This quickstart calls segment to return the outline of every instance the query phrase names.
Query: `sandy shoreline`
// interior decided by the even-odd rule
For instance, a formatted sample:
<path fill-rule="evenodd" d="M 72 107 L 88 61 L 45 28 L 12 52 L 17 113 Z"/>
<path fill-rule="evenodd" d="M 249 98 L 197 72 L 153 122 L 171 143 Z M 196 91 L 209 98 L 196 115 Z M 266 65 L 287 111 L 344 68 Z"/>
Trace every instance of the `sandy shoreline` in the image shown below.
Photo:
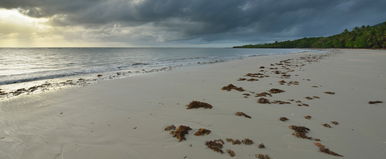
<path fill-rule="evenodd" d="M 386 84 L 386 50 L 348 50 L 329 50 L 330 54 L 319 61 L 307 63 L 302 60 L 294 60 L 292 64 L 305 64 L 305 66 L 291 68 L 295 71 L 289 73 L 292 76 L 284 81 L 298 81 L 299 85 L 279 85 L 281 75 L 276 74 L 270 70 L 271 65 L 287 59 L 297 59 L 313 53 L 254 57 L 221 63 L 177 69 L 167 72 L 149 74 L 130 78 L 106 81 L 88 87 L 67 89 L 52 93 L 26 96 L 0 103 L 0 159 L 29 158 L 33 159 L 58 158 L 101 158 L 231 158 L 226 152 L 223 154 L 212 151 L 205 145 L 205 141 L 228 138 L 241 139 L 249 138 L 255 142 L 251 145 L 235 145 L 225 142 L 223 150 L 231 149 L 236 153 L 235 158 L 255 158 L 255 154 L 266 154 L 273 158 L 341 158 L 319 152 L 313 141 L 292 136 L 293 130 L 287 128 L 291 125 L 305 126 L 310 129 L 308 136 L 320 139 L 322 144 L 346 158 L 371 158 L 380 159 L 386 157 L 386 128 L 383 123 L 386 119 Z M 187 125 L 193 129 L 186 137 L 186 141 L 180 142 L 166 131 L 165 127 L 172 124 L 177 125 Z M 274 87 L 285 91 L 266 98 L 271 101 L 278 100 L 290 102 L 292 104 L 259 104 L 256 96 L 249 91 L 256 93 L 267 91 Z M 213 105 L 213 109 L 197 109 L 187 110 L 185 106 L 195 99 Z M 261 65 L 265 67 L 264 78 L 254 78 L 260 81 L 238 81 L 239 78 L 251 78 L 243 76 L 248 73 L 259 73 Z M 233 90 L 229 92 L 220 89 L 231 83 L 246 90 L 244 93 Z M 205 136 L 196 136 L 192 134 L 199 128 L 210 129 L 211 133 Z M 251 119 L 235 116 L 235 112 L 245 112 Z M 309 106 L 297 106 L 296 100 L 300 100 Z M 380 104 L 368 104 L 368 102 L 377 100 L 385 102 Z M 264 142 L 266 149 L 259 149 L 257 145 Z M 279 117 L 287 117 L 289 121 L 281 122 Z M 304 99 L 309 96 L 316 96 L 321 99 Z M 321 126 L 327 122 L 332 128 Z M 323 93 L 327 91 L 335 92 L 334 95 Z M 303 117 L 307 115 L 313 116 L 308 120 Z M 337 126 L 330 121 L 339 121 Z M 243 93 L 251 94 L 247 99 Z"/>

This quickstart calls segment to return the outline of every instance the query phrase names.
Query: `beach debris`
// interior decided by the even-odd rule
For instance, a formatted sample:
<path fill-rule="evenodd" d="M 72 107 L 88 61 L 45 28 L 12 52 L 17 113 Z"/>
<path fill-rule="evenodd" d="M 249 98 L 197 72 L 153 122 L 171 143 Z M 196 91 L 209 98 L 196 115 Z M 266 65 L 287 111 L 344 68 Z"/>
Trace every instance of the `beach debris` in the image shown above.
<path fill-rule="evenodd" d="M 223 89 L 221 90 L 230 91 L 233 89 L 240 92 L 246 91 L 241 87 L 236 87 L 235 85 L 231 84 L 228 85 L 221 88 Z"/>
<path fill-rule="evenodd" d="M 333 95 L 335 94 L 335 92 L 327 91 L 323 93 Z"/>
<path fill-rule="evenodd" d="M 236 112 L 235 115 L 238 116 L 242 116 L 250 119 L 252 117 L 242 112 Z"/>
<path fill-rule="evenodd" d="M 265 66 L 261 66 L 258 68 L 263 69 L 265 68 Z"/>
<path fill-rule="evenodd" d="M 332 128 L 331 125 L 330 125 L 327 123 L 326 123 L 321 124 L 325 127 L 330 128 Z"/>
<path fill-rule="evenodd" d="M 270 155 L 264 154 L 256 154 L 255 157 L 259 159 L 272 159 L 268 156 Z"/>
<path fill-rule="evenodd" d="M 243 93 L 242 95 L 246 98 L 250 96 L 250 94 L 248 93 Z"/>
<path fill-rule="evenodd" d="M 370 101 L 367 103 L 372 104 L 376 104 L 383 103 L 383 101 Z"/>
<path fill-rule="evenodd" d="M 98 74 L 97 77 L 99 78 L 103 76 L 102 74 Z"/>
<path fill-rule="evenodd" d="M 194 134 L 196 136 L 200 136 L 209 135 L 211 132 L 212 131 L 207 129 L 201 128 L 197 130 Z"/>
<path fill-rule="evenodd" d="M 304 117 L 304 118 L 310 120 L 312 117 L 313 116 L 307 115 L 305 116 Z"/>
<path fill-rule="evenodd" d="M 297 81 L 291 81 L 287 83 L 288 86 L 295 85 L 299 85 L 299 82 Z"/>
<path fill-rule="evenodd" d="M 269 92 L 273 94 L 275 94 L 285 92 L 285 91 L 280 89 L 274 88 L 272 89 L 270 89 Z"/>
<path fill-rule="evenodd" d="M 234 157 L 236 155 L 234 151 L 229 149 L 227 149 L 226 152 L 232 157 Z"/>
<path fill-rule="evenodd" d="M 271 96 L 272 98 L 272 95 L 270 93 L 266 92 L 263 92 L 256 94 L 255 98 L 256 97 L 264 97 Z"/>
<path fill-rule="evenodd" d="M 17 96 L 23 93 L 28 92 L 27 89 L 23 88 L 19 88 L 21 89 L 17 89 L 17 90 L 13 92 L 9 92 L 13 94 L 13 96 Z"/>
<path fill-rule="evenodd" d="M 216 140 L 208 141 L 205 143 L 208 148 L 216 152 L 223 153 L 224 153 L 222 149 L 224 144 L 225 144 L 223 140 L 222 139 L 218 139 Z"/>
<path fill-rule="evenodd" d="M 335 125 L 339 125 L 339 122 L 335 121 L 331 121 L 331 123 Z"/>
<path fill-rule="evenodd" d="M 309 139 L 311 140 L 312 138 L 308 136 L 307 137 L 307 133 L 311 130 L 309 128 L 302 126 L 291 125 L 290 127 L 289 125 L 289 128 L 295 131 L 292 135 L 293 135 L 299 138 Z"/>
<path fill-rule="evenodd" d="M 258 101 L 258 103 L 263 104 L 270 104 L 270 101 L 268 99 L 264 98 L 259 98 Z"/>
<path fill-rule="evenodd" d="M 290 120 L 286 117 L 280 117 L 279 120 L 285 122 L 283 121 L 287 121 Z"/>
<path fill-rule="evenodd" d="M 275 104 L 292 104 L 289 102 L 279 100 L 275 100 L 270 103 Z"/>
<path fill-rule="evenodd" d="M 247 81 L 258 81 L 260 80 L 253 78 L 249 78 L 251 79 L 247 79 Z"/>
<path fill-rule="evenodd" d="M 240 145 L 241 143 L 242 142 L 238 139 L 226 138 L 226 141 L 232 143 L 234 145 Z"/>
<path fill-rule="evenodd" d="M 281 85 L 283 85 L 287 82 L 285 80 L 281 80 L 277 82 Z"/>
<path fill-rule="evenodd" d="M 173 136 L 173 137 L 177 138 L 179 142 L 184 141 L 182 140 L 186 140 L 185 135 L 189 133 L 190 130 L 192 130 L 189 126 L 181 125 L 176 129 L 177 130 L 171 131 L 171 133 Z"/>
<path fill-rule="evenodd" d="M 248 73 L 244 76 L 252 77 L 263 78 L 264 76 L 264 74 L 260 73 Z"/>
<path fill-rule="evenodd" d="M 191 103 L 187 105 L 187 109 L 195 109 L 199 108 L 212 109 L 213 107 L 212 105 L 204 102 L 196 101 L 192 101 Z"/>
<path fill-rule="evenodd" d="M 239 78 L 238 81 L 244 81 L 248 79 L 245 78 Z"/>
<path fill-rule="evenodd" d="M 337 153 L 332 151 L 329 149 L 325 147 L 326 146 L 318 142 L 317 142 L 313 144 L 318 147 L 320 152 L 321 152 L 335 156 L 342 157 L 343 157 L 343 156 Z"/>
<path fill-rule="evenodd" d="M 314 88 L 318 88 L 320 86 L 315 85 L 311 86 Z"/>
<path fill-rule="evenodd" d="M 306 97 L 305 98 L 305 99 L 310 100 L 314 99 L 313 98 L 308 96 Z"/>
<path fill-rule="evenodd" d="M 175 130 L 176 129 L 175 125 L 170 125 L 166 127 L 165 126 L 164 131 L 168 131 Z"/>
<path fill-rule="evenodd" d="M 320 99 L 320 97 L 318 96 L 313 96 L 314 99 Z"/>
<path fill-rule="evenodd" d="M 258 145 L 258 148 L 261 149 L 265 149 L 266 148 L 264 144 L 262 143 Z"/>
<path fill-rule="evenodd" d="M 4 91 L 3 92 L 0 88 L 0 96 L 5 95 L 9 94 L 7 93 Z"/>
<path fill-rule="evenodd" d="M 246 138 L 241 141 L 241 142 L 246 145 L 250 145 L 254 144 L 253 140 L 249 139 L 250 138 Z"/>

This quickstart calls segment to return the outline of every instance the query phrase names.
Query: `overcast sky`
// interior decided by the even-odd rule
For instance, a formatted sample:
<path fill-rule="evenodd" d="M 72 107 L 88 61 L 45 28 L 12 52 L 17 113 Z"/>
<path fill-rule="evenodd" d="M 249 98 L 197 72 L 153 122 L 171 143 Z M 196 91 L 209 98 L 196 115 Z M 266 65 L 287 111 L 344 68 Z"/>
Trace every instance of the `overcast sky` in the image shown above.
<path fill-rule="evenodd" d="M 0 46 L 144 46 L 230 46 L 242 44 L 259 43 L 293 39 L 301 37 L 326 36 L 338 33 L 344 29 L 362 25 L 372 25 L 386 21 L 386 0 L 0 0 Z"/>

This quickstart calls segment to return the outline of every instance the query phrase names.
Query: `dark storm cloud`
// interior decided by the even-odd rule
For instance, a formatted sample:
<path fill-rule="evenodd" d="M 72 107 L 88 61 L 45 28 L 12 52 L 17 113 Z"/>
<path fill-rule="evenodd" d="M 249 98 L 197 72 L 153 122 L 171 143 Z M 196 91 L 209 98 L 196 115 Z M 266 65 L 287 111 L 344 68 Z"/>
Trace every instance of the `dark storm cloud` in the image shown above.
<path fill-rule="evenodd" d="M 267 41 L 296 38 L 296 37 L 329 35 L 357 25 L 375 24 L 386 20 L 386 0 L 380 0 L 78 0 L 74 1 L 64 0 L 1 0 L 0 7 L 7 8 L 19 8 L 24 14 L 35 17 L 50 17 L 55 25 L 66 26 L 82 26 L 88 28 L 96 28 L 118 23 L 127 27 L 150 25 L 153 32 L 161 31 L 165 33 L 172 32 L 179 37 L 165 38 L 169 40 L 186 40 L 199 39 L 203 41 L 213 41 L 230 40 L 252 42 Z M 118 41 L 126 38 L 114 37 Z"/>

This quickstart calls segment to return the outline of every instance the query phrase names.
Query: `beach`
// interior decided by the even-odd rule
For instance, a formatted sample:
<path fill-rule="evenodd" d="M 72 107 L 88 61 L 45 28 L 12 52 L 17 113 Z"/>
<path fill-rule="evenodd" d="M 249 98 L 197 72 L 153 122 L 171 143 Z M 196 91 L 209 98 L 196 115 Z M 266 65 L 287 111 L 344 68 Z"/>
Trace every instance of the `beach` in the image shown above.
<path fill-rule="evenodd" d="M 285 158 L 317 159 L 334 158 L 366 158 L 381 159 L 386 156 L 386 128 L 383 123 L 386 119 L 386 50 L 350 49 L 329 49 L 324 53 L 307 52 L 292 54 L 251 57 L 244 59 L 212 64 L 178 68 L 165 72 L 157 72 L 120 79 L 100 81 L 96 84 L 85 87 L 75 87 L 49 92 L 22 96 L 0 102 L 0 159 L 6 159 L 78 159 L 91 158 L 95 159 L 152 158 L 185 159 L 202 158 L 257 158 L 260 154 L 274 159 Z M 163 130 L 170 125 L 185 125 L 192 129 L 185 136 L 186 140 L 180 141 L 171 135 L 172 131 Z M 187 105 L 193 101 L 204 102 L 214 106 L 210 109 L 187 109 Z M 222 139 L 219 145 L 223 153 L 214 151 L 207 147 L 206 142 Z M 211 130 L 209 134 L 201 136 L 193 135 L 200 128 Z M 254 143 L 246 142 L 235 144 L 226 139 L 242 140 L 249 139 Z M 304 127 L 306 132 L 297 133 L 293 126 Z M 229 91 L 221 89 L 232 84 L 237 88 Z M 326 148 L 339 155 L 334 155 L 322 152 Z M 237 112 L 242 112 L 251 118 L 234 115 Z M 235 156 L 231 157 L 227 150 L 232 150 Z M 283 116 L 289 120 L 280 120 Z M 261 98 L 268 99 L 263 103 Z M 368 104 L 371 100 L 376 104 Z M 263 149 L 259 144 L 265 144 Z M 262 92 L 268 93 L 263 96 Z"/>

